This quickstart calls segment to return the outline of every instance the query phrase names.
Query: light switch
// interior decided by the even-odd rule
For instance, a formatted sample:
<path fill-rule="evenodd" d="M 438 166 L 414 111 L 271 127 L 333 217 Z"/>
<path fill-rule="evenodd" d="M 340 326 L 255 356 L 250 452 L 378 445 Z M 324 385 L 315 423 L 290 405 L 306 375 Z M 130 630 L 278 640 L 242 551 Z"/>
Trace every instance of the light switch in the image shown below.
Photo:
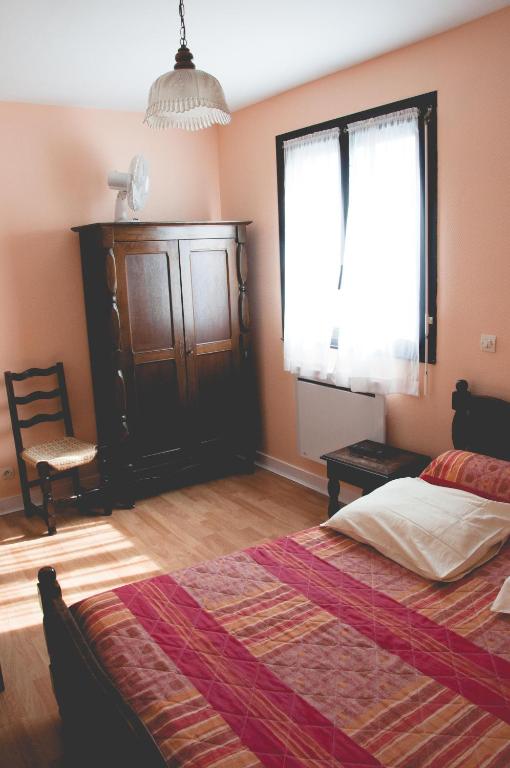
<path fill-rule="evenodd" d="M 494 353 L 496 352 L 496 335 L 482 334 L 480 342 L 481 350 L 485 352 L 489 352 Z"/>

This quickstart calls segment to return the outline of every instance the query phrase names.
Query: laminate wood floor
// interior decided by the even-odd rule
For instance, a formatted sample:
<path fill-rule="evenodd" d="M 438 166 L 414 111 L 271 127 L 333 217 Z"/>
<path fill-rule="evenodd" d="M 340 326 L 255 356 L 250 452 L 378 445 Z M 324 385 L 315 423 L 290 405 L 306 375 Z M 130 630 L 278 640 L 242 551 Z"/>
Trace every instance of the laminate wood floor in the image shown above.
<path fill-rule="evenodd" d="M 80 517 L 72 510 L 59 514 L 58 535 L 47 538 L 41 520 L 28 520 L 20 513 L 0 517 L 0 657 L 6 689 L 0 696 L 0 767 L 5 768 L 61 768 L 64 764 L 61 755 L 60 723 L 48 672 L 48 663 L 36 586 L 38 569 L 44 565 L 54 565 L 66 602 L 70 604 L 83 597 L 143 578 L 181 568 L 317 524 L 326 518 L 327 498 L 266 471 L 258 470 L 252 475 L 231 477 L 170 492 L 139 502 L 134 510 L 118 510 L 109 518 Z"/>

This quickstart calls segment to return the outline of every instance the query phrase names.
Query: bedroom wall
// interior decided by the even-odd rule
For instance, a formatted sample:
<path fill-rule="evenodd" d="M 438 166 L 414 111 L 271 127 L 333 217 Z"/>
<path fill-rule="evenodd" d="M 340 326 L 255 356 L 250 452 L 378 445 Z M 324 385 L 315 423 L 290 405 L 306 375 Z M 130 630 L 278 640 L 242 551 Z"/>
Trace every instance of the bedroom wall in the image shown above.
<path fill-rule="evenodd" d="M 510 398 L 510 251 L 509 244 L 510 178 L 510 90 L 507 83 L 510 70 L 510 8 L 478 21 L 316 81 L 237 112 L 231 125 L 219 132 L 222 217 L 254 219 L 249 231 L 251 272 L 249 283 L 263 421 L 263 451 L 271 456 L 322 475 L 321 465 L 302 459 L 297 453 L 295 393 L 293 377 L 283 371 L 279 267 L 275 135 L 311 124 L 433 90 L 438 90 L 439 167 L 438 282 L 438 335 L 437 364 L 430 367 L 430 393 L 428 397 L 388 396 L 388 440 L 403 447 L 436 455 L 450 446 L 450 393 L 458 377 L 468 378 L 476 392 Z M 480 352 L 481 332 L 497 334 L 497 354 Z"/>
<path fill-rule="evenodd" d="M 107 188 L 106 176 L 109 169 L 127 170 L 131 155 L 142 152 L 150 163 L 151 191 L 143 216 L 148 220 L 213 219 L 220 215 L 217 140 L 216 129 L 193 134 L 174 130 L 155 132 L 142 125 L 143 115 L 136 113 L 9 103 L 0 103 L 0 329 L 0 369 L 21 370 L 30 366 L 46 366 L 56 360 L 64 361 L 76 434 L 92 441 L 95 436 L 92 394 L 77 234 L 68 231 L 71 226 L 96 221 L 110 221 L 113 215 L 115 193 Z M 16 466 L 14 450 L 2 376 L 0 407 L 0 467 Z M 18 494 L 17 476 L 13 481 L 0 481 L 0 498 Z"/>

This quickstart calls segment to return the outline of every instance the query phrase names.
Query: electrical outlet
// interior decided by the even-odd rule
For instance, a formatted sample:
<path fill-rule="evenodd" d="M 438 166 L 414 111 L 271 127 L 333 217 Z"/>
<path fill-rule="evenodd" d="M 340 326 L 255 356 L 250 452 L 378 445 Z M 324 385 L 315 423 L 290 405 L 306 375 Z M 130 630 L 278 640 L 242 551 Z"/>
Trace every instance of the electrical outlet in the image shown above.
<path fill-rule="evenodd" d="M 6 481 L 9 480 L 13 479 L 15 475 L 15 470 L 11 467 L 7 467 L 0 469 L 0 475 L 1 479 Z"/>
<path fill-rule="evenodd" d="M 482 351 L 487 352 L 496 353 L 496 335 L 482 334 L 480 341 L 480 346 Z"/>

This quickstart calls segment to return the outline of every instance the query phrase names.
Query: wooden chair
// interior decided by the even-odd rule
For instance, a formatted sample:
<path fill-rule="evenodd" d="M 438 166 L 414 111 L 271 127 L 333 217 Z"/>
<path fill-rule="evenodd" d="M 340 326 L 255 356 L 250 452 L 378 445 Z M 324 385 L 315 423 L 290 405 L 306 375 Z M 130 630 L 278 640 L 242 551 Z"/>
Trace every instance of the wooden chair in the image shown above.
<path fill-rule="evenodd" d="M 86 490 L 80 486 L 79 468 L 89 464 L 97 458 L 104 467 L 106 449 L 76 439 L 74 435 L 65 379 L 63 364 L 59 362 L 49 368 L 31 368 L 20 373 L 15 373 L 8 371 L 4 373 L 10 414 L 17 457 L 24 509 L 27 517 L 38 515 L 46 522 L 49 536 L 56 533 L 55 507 L 73 503 L 83 512 L 98 507 L 102 508 L 105 515 L 111 515 L 112 507 L 108 484 L 105 479 L 101 488 Z M 63 421 L 65 434 L 58 438 L 25 448 L 21 432 L 40 423 Z M 53 389 L 32 391 L 28 394 L 15 395 L 14 382 L 21 382 L 33 377 L 46 377 L 56 375 L 58 386 Z M 60 409 L 51 413 L 38 413 L 28 418 L 20 418 L 17 408 L 41 400 L 60 400 Z M 54 500 L 52 492 L 52 481 L 67 477 L 71 478 L 74 494 L 66 499 Z M 31 490 L 35 485 L 41 488 L 43 501 L 41 506 L 32 503 Z M 27 466 L 35 467 L 37 478 L 29 480 Z"/>

